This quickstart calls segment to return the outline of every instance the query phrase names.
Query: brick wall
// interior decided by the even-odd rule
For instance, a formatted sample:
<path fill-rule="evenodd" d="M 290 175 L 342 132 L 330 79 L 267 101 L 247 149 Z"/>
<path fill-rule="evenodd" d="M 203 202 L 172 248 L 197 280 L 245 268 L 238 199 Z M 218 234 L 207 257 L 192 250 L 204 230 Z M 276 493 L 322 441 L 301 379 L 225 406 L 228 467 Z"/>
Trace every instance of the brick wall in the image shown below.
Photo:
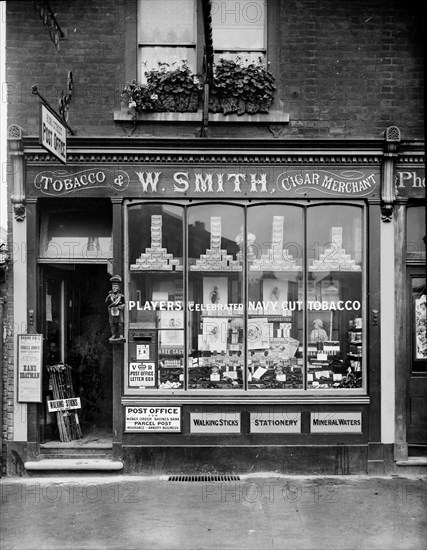
<path fill-rule="evenodd" d="M 334 137 L 380 137 L 383 129 L 394 124 L 401 129 L 403 138 L 423 138 L 423 60 L 421 16 L 414 7 L 415 2 L 398 0 L 355 0 L 344 2 L 337 0 L 287 0 L 281 3 L 281 36 L 282 50 L 280 68 L 281 91 L 285 110 L 290 113 L 291 123 L 290 133 L 297 137 L 319 136 Z"/>
<path fill-rule="evenodd" d="M 2 473 L 6 474 L 6 449 L 7 441 L 12 441 L 14 434 L 14 416 L 15 412 L 14 397 L 14 390 L 16 382 L 14 371 L 14 335 L 17 330 L 14 325 L 14 315 L 13 270 L 15 246 L 12 236 L 12 223 L 13 215 L 11 202 L 9 199 L 7 208 L 8 228 L 8 248 L 11 258 L 7 271 L 5 273 L 5 281 L 1 289 L 1 294 L 4 302 L 0 306 L 1 308 L 3 304 L 3 328 L 1 326 L 2 333 L 0 336 L 3 340 L 3 357 L 1 358 L 2 392 L 2 442 L 1 457 L 2 455 L 1 467 Z M 8 196 L 10 196 L 12 183 L 11 178 L 8 178 Z M 10 167 L 6 172 L 10 173 Z"/>
<path fill-rule="evenodd" d="M 123 2 L 112 0 L 76 0 L 70 1 L 49 1 L 58 22 L 68 35 L 68 39 L 60 40 L 60 51 L 58 52 L 31 1 L 7 2 L 7 33 L 6 76 L 8 84 L 9 122 L 19 124 L 27 135 L 37 135 L 39 119 L 38 107 L 40 100 L 30 92 L 32 87 L 36 83 L 40 93 L 55 109 L 62 90 L 66 91 L 68 71 L 72 70 L 74 79 L 74 95 L 70 109 L 69 123 L 78 135 L 107 135 L 119 131 L 114 127 L 112 111 L 120 107 L 120 91 L 124 84 L 124 13 Z"/>
<path fill-rule="evenodd" d="M 379 138 L 386 127 L 394 124 L 400 128 L 404 139 L 423 139 L 423 31 L 421 14 L 417 12 L 415 3 L 407 0 L 353 0 L 347 3 L 340 0 L 283 0 L 278 2 L 280 59 L 273 64 L 278 70 L 277 102 L 291 117 L 282 137 L 358 137 Z M 124 136 L 124 125 L 113 123 L 113 111 L 120 107 L 120 92 L 124 84 L 125 16 L 124 0 L 83 0 L 67 1 L 51 0 L 50 4 L 60 24 L 68 32 L 68 40 L 61 40 L 59 54 L 30 1 L 7 1 L 8 48 L 7 55 L 7 74 L 10 108 L 10 121 L 21 125 L 27 135 L 38 133 L 38 100 L 31 93 L 32 84 L 37 84 L 41 94 L 55 105 L 61 90 L 65 88 L 68 70 L 73 70 L 75 87 L 69 122 L 78 135 L 111 135 Z M 150 133 L 150 128 L 138 128 L 135 135 Z M 232 133 L 242 135 L 242 130 L 234 129 Z M 177 136 L 177 128 L 167 131 Z M 257 130 L 253 128 L 249 132 L 252 136 Z"/>

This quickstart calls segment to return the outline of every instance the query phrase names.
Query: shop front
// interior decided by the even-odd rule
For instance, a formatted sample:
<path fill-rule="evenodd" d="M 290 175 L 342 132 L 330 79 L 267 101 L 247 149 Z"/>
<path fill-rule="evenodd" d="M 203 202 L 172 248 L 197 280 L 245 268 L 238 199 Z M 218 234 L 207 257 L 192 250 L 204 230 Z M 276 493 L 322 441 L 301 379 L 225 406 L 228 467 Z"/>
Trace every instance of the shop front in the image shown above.
<path fill-rule="evenodd" d="M 403 464 L 409 464 L 421 461 L 425 464 L 427 453 L 427 339 L 426 311 L 427 292 L 426 275 L 426 219 L 425 196 L 425 168 L 423 163 L 415 161 L 413 157 L 404 156 L 396 167 L 396 190 L 397 196 L 395 233 L 396 281 L 396 430 L 395 460 Z"/>
<path fill-rule="evenodd" d="M 28 404 L 29 423 L 28 438 L 35 461 L 52 445 L 59 451 L 84 443 L 88 449 L 102 441 L 128 473 L 239 473 L 270 470 L 285 473 L 362 473 L 378 462 L 377 451 L 381 447 L 379 238 L 381 227 L 381 145 L 376 142 L 350 158 L 345 145 L 338 151 L 303 149 L 290 153 L 279 152 L 277 142 L 262 145 L 263 153 L 245 150 L 241 143 L 218 142 L 199 151 L 192 146 L 178 151 L 164 147 L 142 152 L 133 143 L 127 152 L 117 148 L 102 152 L 70 146 L 69 161 L 61 170 L 28 142 L 26 146 L 26 197 L 28 245 L 28 310 L 34 310 L 36 328 L 44 339 L 42 404 Z M 50 366 L 59 362 L 71 365 L 74 395 L 80 399 L 79 419 L 83 438 L 64 443 L 46 403 L 52 400 Z"/>

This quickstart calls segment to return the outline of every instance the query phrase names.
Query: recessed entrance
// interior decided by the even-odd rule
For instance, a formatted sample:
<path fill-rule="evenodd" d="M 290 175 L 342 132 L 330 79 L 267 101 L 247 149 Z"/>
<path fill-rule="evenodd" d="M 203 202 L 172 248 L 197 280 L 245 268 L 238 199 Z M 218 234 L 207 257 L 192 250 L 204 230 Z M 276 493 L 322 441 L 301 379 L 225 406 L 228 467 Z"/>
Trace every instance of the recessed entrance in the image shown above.
<path fill-rule="evenodd" d="M 40 418 L 40 440 L 43 446 L 112 446 L 112 349 L 108 341 L 110 334 L 105 299 L 110 289 L 109 278 L 105 264 L 56 264 L 42 267 L 41 303 L 42 316 L 41 323 L 44 341 L 43 403 Z M 60 429 L 57 415 L 62 413 L 48 413 L 47 401 L 55 399 L 48 366 L 62 363 L 71 366 L 71 379 L 75 396 L 80 398 L 82 408 L 77 410 L 83 439 L 65 441 Z"/>

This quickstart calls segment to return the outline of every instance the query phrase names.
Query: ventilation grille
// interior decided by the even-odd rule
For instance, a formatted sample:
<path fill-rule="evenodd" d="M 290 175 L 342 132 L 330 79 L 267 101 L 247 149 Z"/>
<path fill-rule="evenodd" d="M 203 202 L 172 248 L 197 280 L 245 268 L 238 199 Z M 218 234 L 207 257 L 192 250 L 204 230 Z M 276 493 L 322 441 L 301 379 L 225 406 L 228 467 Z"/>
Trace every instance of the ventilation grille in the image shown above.
<path fill-rule="evenodd" d="M 221 482 L 236 481 L 240 481 L 240 477 L 235 475 L 178 475 L 176 476 L 169 476 L 167 481 L 178 482 Z"/>
<path fill-rule="evenodd" d="M 400 142 L 401 138 L 401 134 L 399 128 L 395 126 L 391 126 L 386 129 L 386 141 L 391 142 Z"/>

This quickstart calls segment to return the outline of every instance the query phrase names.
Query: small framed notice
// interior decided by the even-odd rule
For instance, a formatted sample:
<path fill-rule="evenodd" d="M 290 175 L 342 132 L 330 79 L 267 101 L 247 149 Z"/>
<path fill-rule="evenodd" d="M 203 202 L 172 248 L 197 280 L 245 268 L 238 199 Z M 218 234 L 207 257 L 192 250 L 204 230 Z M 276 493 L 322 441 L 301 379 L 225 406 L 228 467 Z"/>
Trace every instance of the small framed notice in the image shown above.
<path fill-rule="evenodd" d="M 42 335 L 38 334 L 23 334 L 18 336 L 18 402 L 37 403 L 42 403 Z"/>

